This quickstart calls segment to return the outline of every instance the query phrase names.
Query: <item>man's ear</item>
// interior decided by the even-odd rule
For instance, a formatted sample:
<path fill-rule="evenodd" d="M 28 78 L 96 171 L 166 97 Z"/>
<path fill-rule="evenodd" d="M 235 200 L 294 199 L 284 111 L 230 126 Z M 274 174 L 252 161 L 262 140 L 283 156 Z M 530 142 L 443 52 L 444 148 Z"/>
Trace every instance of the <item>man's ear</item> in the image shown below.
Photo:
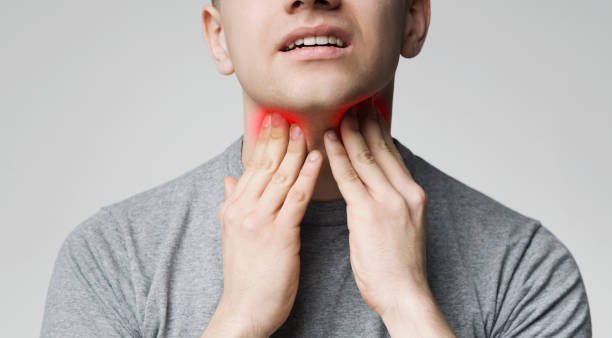
<path fill-rule="evenodd" d="M 221 19 L 220 14 L 216 7 L 208 5 L 203 8 L 202 16 L 205 38 L 210 51 L 214 59 L 219 72 L 224 75 L 230 75 L 235 71 L 228 51 L 224 30 L 221 24 Z"/>
<path fill-rule="evenodd" d="M 430 5 L 430 0 L 406 0 L 406 11 L 402 44 L 401 55 L 407 58 L 411 58 L 418 55 L 424 43 L 430 23 L 431 10 Z"/>

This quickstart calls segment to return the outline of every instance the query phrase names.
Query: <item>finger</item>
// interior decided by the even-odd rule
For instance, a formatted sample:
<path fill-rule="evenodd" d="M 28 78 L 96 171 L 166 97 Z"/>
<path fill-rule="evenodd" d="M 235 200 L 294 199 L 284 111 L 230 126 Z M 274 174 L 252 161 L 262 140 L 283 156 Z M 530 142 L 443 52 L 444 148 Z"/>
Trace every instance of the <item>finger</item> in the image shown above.
<path fill-rule="evenodd" d="M 333 130 L 329 130 L 324 135 L 324 143 L 332 174 L 337 184 L 339 189 L 347 204 L 355 203 L 366 200 L 370 195 L 351 163 L 344 147 Z"/>
<path fill-rule="evenodd" d="M 393 141 L 391 134 L 391 128 L 390 123 L 382 115 L 379 110 L 376 118 L 377 120 L 386 143 L 389 149 L 390 149 L 397 161 L 405 167 L 404 160 L 399 151 L 396 147 Z M 406 173 L 412 178 L 410 171 L 406 167 Z"/>
<path fill-rule="evenodd" d="M 243 174 L 240 178 L 237 185 L 234 190 L 235 193 L 232 199 L 236 199 L 242 195 L 255 171 L 260 158 L 263 156 L 269 138 L 271 123 L 271 114 L 268 114 L 264 117 L 254 149 L 244 168 Z"/>
<path fill-rule="evenodd" d="M 414 220 L 418 220 L 424 216 L 424 213 L 427 206 L 427 196 L 424 190 L 414 179 L 410 171 L 406 166 L 404 160 L 392 139 L 390 131 L 390 124 L 382 115 L 380 111 L 376 111 L 376 116 L 378 124 L 385 140 L 387 146 L 393 154 L 402 171 L 408 179 L 406 182 L 406 188 L 397 189 L 409 204 L 410 213 Z"/>
<path fill-rule="evenodd" d="M 254 172 L 248 184 L 248 188 L 243 192 L 242 196 L 248 200 L 253 200 L 253 202 L 259 199 L 272 176 L 276 171 L 280 163 L 286 152 L 288 140 L 288 123 L 285 118 L 277 112 L 273 112 L 271 118 L 271 127 L 269 132 L 269 136 L 263 155 L 256 159 Z"/>
<path fill-rule="evenodd" d="M 260 210 L 265 214 L 269 214 L 278 211 L 286 197 L 289 190 L 295 181 L 304 162 L 304 158 L 306 153 L 306 142 L 301 128 L 296 124 L 292 124 L 289 131 L 290 139 L 285 156 L 278 169 L 274 174 L 271 179 L 258 202 Z"/>
<path fill-rule="evenodd" d="M 392 149 L 387 143 L 383 134 L 379 120 L 380 113 L 374 105 L 371 101 L 359 111 L 360 123 L 361 129 L 367 144 L 382 171 L 395 189 L 407 200 L 409 195 L 414 193 L 416 184 L 402 160 L 398 160 Z"/>
<path fill-rule="evenodd" d="M 320 170 L 322 163 L 322 154 L 317 150 L 312 150 L 301 168 L 298 178 L 290 189 L 277 217 L 277 223 L 282 225 L 291 226 L 299 226 L 313 193 L 314 189 Z"/>
<path fill-rule="evenodd" d="M 350 114 L 346 114 L 341 122 L 341 131 L 345 148 L 351 163 L 353 167 L 367 188 L 369 192 L 374 193 L 380 196 L 390 193 L 394 190 L 392 186 L 377 163 L 371 151 L 368 147 L 360 131 L 357 116 Z M 361 103 L 358 109 L 362 110 L 365 103 Z"/>

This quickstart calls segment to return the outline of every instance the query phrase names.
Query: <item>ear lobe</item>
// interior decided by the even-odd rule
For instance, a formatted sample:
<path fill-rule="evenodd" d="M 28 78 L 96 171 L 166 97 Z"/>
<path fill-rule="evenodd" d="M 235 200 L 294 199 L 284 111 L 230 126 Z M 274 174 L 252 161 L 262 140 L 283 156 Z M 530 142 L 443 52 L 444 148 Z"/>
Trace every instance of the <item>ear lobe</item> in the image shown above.
<path fill-rule="evenodd" d="M 221 19 L 220 14 L 216 7 L 209 5 L 204 7 L 202 14 L 202 18 L 205 38 L 207 44 L 219 72 L 224 75 L 230 75 L 235 71 L 229 53 L 225 37 L 225 32 L 221 23 Z"/>
<path fill-rule="evenodd" d="M 423 46 L 429 28 L 431 12 L 430 4 L 430 0 L 407 0 L 407 4 L 403 37 L 401 51 L 401 55 L 407 58 L 412 58 L 419 54 Z"/>

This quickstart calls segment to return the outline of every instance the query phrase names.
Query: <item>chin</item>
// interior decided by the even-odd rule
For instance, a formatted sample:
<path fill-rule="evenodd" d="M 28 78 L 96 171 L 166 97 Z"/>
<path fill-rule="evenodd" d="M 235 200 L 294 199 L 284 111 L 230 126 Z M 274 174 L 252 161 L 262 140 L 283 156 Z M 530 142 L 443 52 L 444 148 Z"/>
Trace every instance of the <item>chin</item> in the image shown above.
<path fill-rule="evenodd" d="M 308 113 L 327 112 L 347 109 L 352 105 L 359 101 L 360 96 L 358 92 L 351 88 L 347 88 L 346 81 L 344 86 L 327 86 L 317 81 L 316 86 L 303 86 L 295 87 L 288 91 L 285 89 L 283 93 L 283 97 L 275 102 L 281 102 L 285 109 L 293 111 L 297 113 Z"/>

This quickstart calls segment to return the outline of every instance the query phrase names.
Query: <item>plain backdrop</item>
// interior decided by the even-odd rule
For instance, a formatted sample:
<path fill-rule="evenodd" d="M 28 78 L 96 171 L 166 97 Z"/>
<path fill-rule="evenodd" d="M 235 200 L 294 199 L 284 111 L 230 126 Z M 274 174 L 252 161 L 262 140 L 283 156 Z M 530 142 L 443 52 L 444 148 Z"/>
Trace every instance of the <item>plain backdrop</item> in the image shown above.
<path fill-rule="evenodd" d="M 98 209 L 165 182 L 201 164 L 220 152 L 242 133 L 241 89 L 235 76 L 222 76 L 217 72 L 202 34 L 201 11 L 208 1 L 113 0 L 107 1 L 31 1 L 2 2 L 0 6 L 0 200 L 0 318 L 3 337 L 33 337 L 39 334 L 48 284 L 57 252 L 68 233 Z M 396 75 L 393 135 L 413 151 L 443 171 L 525 215 L 541 220 L 571 251 L 579 265 L 587 289 L 595 336 L 612 337 L 609 325 L 612 277 L 611 221 L 612 107 L 610 96 L 612 90 L 611 2 L 602 0 L 578 1 L 554 0 L 527 1 L 433 0 L 431 24 L 423 52 L 414 59 L 401 59 Z"/>

